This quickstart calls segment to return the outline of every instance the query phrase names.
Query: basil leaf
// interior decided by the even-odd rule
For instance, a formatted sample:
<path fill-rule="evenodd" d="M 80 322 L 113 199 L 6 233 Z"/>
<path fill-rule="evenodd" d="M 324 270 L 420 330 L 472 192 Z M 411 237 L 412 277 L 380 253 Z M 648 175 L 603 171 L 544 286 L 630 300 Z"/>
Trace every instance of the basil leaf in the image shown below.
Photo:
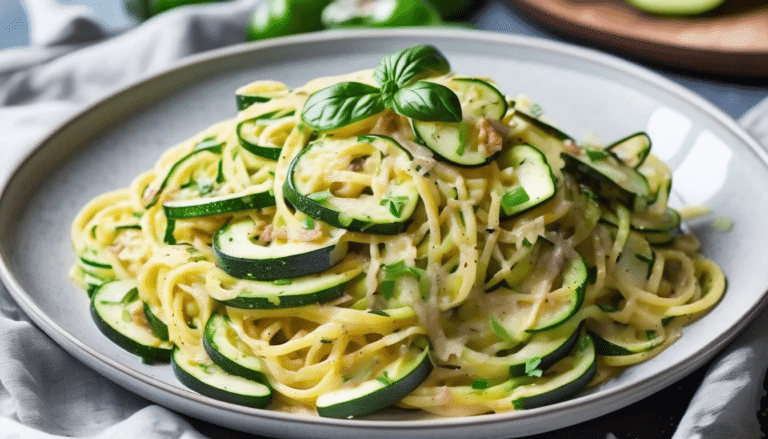
<path fill-rule="evenodd" d="M 398 90 L 393 97 L 392 108 L 395 112 L 419 121 L 438 122 L 460 122 L 462 118 L 461 104 L 456 94 L 445 86 L 431 82 L 419 81 L 412 85 Z"/>
<path fill-rule="evenodd" d="M 381 112 L 385 109 L 379 90 L 375 87 L 366 84 L 354 82 L 341 82 L 318 91 L 311 95 L 307 100 L 304 106 L 301 117 L 304 122 L 315 130 L 326 131 L 346 126 Z"/>
<path fill-rule="evenodd" d="M 389 101 L 397 90 L 404 87 L 417 80 L 444 74 L 450 71 L 449 61 L 435 47 L 427 45 L 418 45 L 389 54 L 384 57 L 374 71 L 374 79 L 382 86 L 382 92 L 385 101 Z"/>

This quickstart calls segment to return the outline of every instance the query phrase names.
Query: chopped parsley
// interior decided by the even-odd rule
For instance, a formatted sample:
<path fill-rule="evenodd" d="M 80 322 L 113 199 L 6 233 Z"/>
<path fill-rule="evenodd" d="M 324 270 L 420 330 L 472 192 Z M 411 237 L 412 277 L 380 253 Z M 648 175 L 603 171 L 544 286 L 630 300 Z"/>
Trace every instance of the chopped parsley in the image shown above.
<path fill-rule="evenodd" d="M 511 213 L 511 209 L 524 203 L 530 200 L 529 194 L 522 187 L 518 187 L 508 192 L 503 195 L 501 201 L 501 206 L 507 215 Z"/>
<path fill-rule="evenodd" d="M 542 359 L 541 357 L 532 357 L 527 360 L 525 364 L 525 375 L 533 377 L 541 377 L 544 371 L 539 367 L 541 363 Z"/>

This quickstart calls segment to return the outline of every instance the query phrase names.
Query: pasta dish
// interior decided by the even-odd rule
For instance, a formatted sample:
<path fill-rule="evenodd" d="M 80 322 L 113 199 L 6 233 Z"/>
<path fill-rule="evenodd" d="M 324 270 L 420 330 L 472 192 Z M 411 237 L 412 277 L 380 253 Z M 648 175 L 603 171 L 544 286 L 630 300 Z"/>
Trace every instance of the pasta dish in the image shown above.
<path fill-rule="evenodd" d="M 154 168 L 138 175 L 128 187 L 96 197 L 73 219 L 72 240 L 78 259 L 71 271 L 73 281 L 89 293 L 95 325 L 114 342 L 149 362 L 169 362 L 179 381 L 195 391 L 221 400 L 262 408 L 340 418 L 358 417 L 394 405 L 450 417 L 526 409 L 561 401 L 663 351 L 682 335 L 682 327 L 712 308 L 724 294 L 726 278 L 719 267 L 700 253 L 697 238 L 681 229 L 680 213 L 668 206 L 671 170 L 651 153 L 651 139 L 641 131 L 604 146 L 577 140 L 546 119 L 540 106 L 523 96 L 504 95 L 491 78 L 466 77 L 452 72 L 445 57 L 434 47 L 419 45 L 387 55 L 375 69 L 318 79 L 292 89 L 280 82 L 259 80 L 236 90 L 237 114 L 164 151 Z"/>

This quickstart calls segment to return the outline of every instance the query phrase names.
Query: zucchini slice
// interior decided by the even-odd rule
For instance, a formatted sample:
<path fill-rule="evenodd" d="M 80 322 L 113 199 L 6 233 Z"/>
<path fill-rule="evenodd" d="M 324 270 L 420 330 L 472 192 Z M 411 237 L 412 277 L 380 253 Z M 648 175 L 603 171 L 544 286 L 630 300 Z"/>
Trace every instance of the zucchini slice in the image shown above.
<path fill-rule="evenodd" d="M 444 84 L 456 93 L 461 103 L 463 122 L 434 122 L 411 120 L 416 139 L 432 150 L 437 158 L 461 166 L 471 167 L 482 166 L 490 162 L 501 148 L 501 136 L 496 139 L 479 138 L 489 135 L 486 124 L 491 120 L 501 120 L 507 110 L 507 103 L 503 94 L 494 86 L 483 80 L 472 78 L 455 78 Z M 498 148 L 489 146 L 489 142 L 496 142 Z"/>
<path fill-rule="evenodd" d="M 409 350 L 392 363 L 380 370 L 376 378 L 364 381 L 352 387 L 345 387 L 320 395 L 316 402 L 318 412 L 321 417 L 348 418 L 368 414 L 389 406 L 397 402 L 409 394 L 424 381 L 431 372 L 433 366 L 430 355 L 430 348 L 427 343 L 426 347 L 411 346 Z"/>
<path fill-rule="evenodd" d="M 342 295 L 347 283 L 362 273 L 365 266 L 359 258 L 349 257 L 344 261 L 324 272 L 290 279 L 281 279 L 273 281 L 242 281 L 237 285 L 236 296 L 229 298 L 215 297 L 212 292 L 212 297 L 231 307 L 249 309 L 264 309 L 297 307 L 330 301 Z"/>
<path fill-rule="evenodd" d="M 594 344 L 591 337 L 587 334 L 582 334 L 579 339 L 571 356 L 567 357 L 544 372 L 544 377 L 536 379 L 535 384 L 517 387 L 511 392 L 512 402 L 515 409 L 528 409 L 552 404 L 567 398 L 584 388 L 592 379 L 596 371 L 596 357 Z M 558 366 L 562 366 L 562 373 L 560 371 Z"/>
<path fill-rule="evenodd" d="M 313 218 L 338 228 L 369 233 L 390 235 L 399 233 L 406 225 L 419 201 L 418 190 L 408 171 L 411 166 L 412 155 L 395 140 L 386 136 L 368 135 L 345 139 L 324 138 L 312 143 L 298 154 L 290 164 L 284 187 L 285 198 L 298 210 Z M 333 177 L 328 180 L 317 181 L 318 169 L 323 169 L 325 174 Z"/>
<path fill-rule="evenodd" d="M 588 331 L 594 340 L 596 355 L 607 356 L 618 356 L 631 355 L 651 350 L 664 342 L 664 338 L 655 331 L 649 330 L 638 330 L 633 327 L 626 325 L 603 323 Z"/>
<path fill-rule="evenodd" d="M 638 234 L 634 233 L 629 233 L 626 243 L 617 260 L 615 271 L 616 275 L 628 284 L 633 285 L 639 288 L 645 288 L 655 262 L 656 254 L 647 241 Z"/>
<path fill-rule="evenodd" d="M 169 340 L 169 336 L 167 324 L 161 319 L 151 310 L 151 306 L 146 302 L 143 302 L 143 308 L 145 316 L 153 333 L 160 339 L 165 341 Z"/>
<path fill-rule="evenodd" d="M 489 356 L 467 348 L 462 353 L 462 358 L 473 366 L 478 374 L 500 377 L 504 375 L 511 377 L 526 375 L 526 366 L 534 360 L 538 360 L 538 368 L 546 369 L 568 355 L 573 349 L 581 333 L 582 322 L 574 320 L 550 330 L 541 332 L 534 335 L 523 344 L 514 353 L 503 356 Z"/>
<path fill-rule="evenodd" d="M 248 218 L 225 224 L 214 236 L 213 248 L 218 266 L 226 273 L 236 278 L 266 281 L 295 278 L 325 271 L 336 265 L 347 255 L 347 242 L 340 240 L 340 233 L 319 243 L 314 242 L 282 243 L 273 241 L 264 246 L 254 242 L 250 236 L 254 228 L 253 220 Z"/>
<path fill-rule="evenodd" d="M 663 215 L 659 216 L 653 214 L 649 212 L 644 212 L 632 213 L 630 220 L 630 226 L 631 230 L 640 233 L 650 244 L 661 245 L 670 243 L 680 232 L 681 217 L 677 211 L 671 208 L 667 208 Z M 615 213 L 604 209 L 599 222 L 616 227 L 619 224 Z"/>
<path fill-rule="evenodd" d="M 176 346 L 171 357 L 171 367 L 176 377 L 182 384 L 199 393 L 222 401 L 257 408 L 264 408 L 270 401 L 272 392 L 269 386 L 262 383 L 227 373 L 217 365 L 212 363 L 207 364 L 199 363 Z"/>
<path fill-rule="evenodd" d="M 644 132 L 639 132 L 630 135 L 613 143 L 604 149 L 611 152 L 617 156 L 626 165 L 636 169 L 643 164 L 649 153 L 651 148 L 651 138 Z"/>
<path fill-rule="evenodd" d="M 526 334 L 533 334 L 551 330 L 567 322 L 572 316 L 578 312 L 583 303 L 588 279 L 588 268 L 582 257 L 573 251 L 572 256 L 566 258 L 563 263 L 562 274 L 553 286 L 554 295 L 547 297 L 546 301 L 537 308 L 520 303 L 516 307 L 495 310 L 491 322 L 494 332 L 505 333 L 515 340 L 522 340 Z M 550 252 L 543 252 L 538 255 L 537 266 L 541 266 L 547 260 L 552 257 Z M 486 294 L 506 294 L 506 289 L 497 289 Z M 532 312 L 536 315 L 535 321 Z"/>
<path fill-rule="evenodd" d="M 526 332 L 533 333 L 545 331 L 556 327 L 564 323 L 580 309 L 584 299 L 588 277 L 588 266 L 580 255 L 574 253 L 574 256 L 566 261 L 562 271 L 562 286 L 567 288 L 571 291 L 566 300 L 548 306 L 540 310 L 540 316 L 536 324 L 533 328 L 527 329 Z"/>
<path fill-rule="evenodd" d="M 147 186 L 144 190 L 143 198 L 145 199 L 145 208 L 148 209 L 156 204 L 171 178 L 182 165 L 185 162 L 193 156 L 207 152 L 218 155 L 221 155 L 226 142 L 218 141 L 216 134 L 202 140 L 194 145 L 193 150 L 173 164 L 163 179 L 157 187 Z"/>
<path fill-rule="evenodd" d="M 94 293 L 91 302 L 91 312 L 97 326 L 106 337 L 124 349 L 147 360 L 168 361 L 174 344 L 163 340 L 153 333 L 146 321 L 142 321 L 139 316 L 143 317 L 142 302 L 139 297 L 135 281 L 131 280 L 119 280 L 103 283 Z"/>
<path fill-rule="evenodd" d="M 183 219 L 222 214 L 251 209 L 259 209 L 275 205 L 274 193 L 271 187 L 262 191 L 225 195 L 192 198 L 188 199 L 174 199 L 163 203 L 163 208 L 167 218 L 176 219 Z"/>
<path fill-rule="evenodd" d="M 548 123 L 543 121 L 538 117 L 532 114 L 521 106 L 518 106 L 516 100 L 510 100 L 508 104 L 514 108 L 513 118 L 521 119 L 525 122 L 535 127 L 549 136 L 561 141 L 574 141 L 573 137 L 556 127 Z"/>
<path fill-rule="evenodd" d="M 230 323 L 229 317 L 217 312 L 213 312 L 206 325 L 203 341 L 204 347 L 212 361 L 227 373 L 245 378 L 268 386 L 268 382 L 264 373 L 265 367 L 261 358 L 248 353 L 248 348 L 238 337 L 236 332 Z"/>
<path fill-rule="evenodd" d="M 512 180 L 504 188 L 506 192 L 502 198 L 501 205 L 502 217 L 507 218 L 525 211 L 541 204 L 553 197 L 556 191 L 556 182 L 546 158 L 543 153 L 531 145 L 524 144 L 512 147 L 502 152 L 498 159 L 498 164 L 504 177 Z"/>
<path fill-rule="evenodd" d="M 267 102 L 274 98 L 285 96 L 289 91 L 288 87 L 282 83 L 274 81 L 270 81 L 258 80 L 240 87 L 235 92 L 237 110 L 241 111 L 256 103 L 260 103 Z"/>
<path fill-rule="evenodd" d="M 636 207 L 644 207 L 651 197 L 650 189 L 647 179 L 635 169 L 625 164 L 609 151 L 580 148 L 580 153 L 576 155 L 565 152 L 560 154 L 565 163 L 563 170 L 572 174 L 579 182 L 587 185 L 599 196 L 605 199 L 618 201 L 626 206 L 631 210 L 637 210 Z"/>
<path fill-rule="evenodd" d="M 277 160 L 282 152 L 282 147 L 287 136 L 296 124 L 295 108 L 284 108 L 265 113 L 239 122 L 236 129 L 237 136 L 240 144 L 244 149 L 258 156 L 273 160 Z"/>

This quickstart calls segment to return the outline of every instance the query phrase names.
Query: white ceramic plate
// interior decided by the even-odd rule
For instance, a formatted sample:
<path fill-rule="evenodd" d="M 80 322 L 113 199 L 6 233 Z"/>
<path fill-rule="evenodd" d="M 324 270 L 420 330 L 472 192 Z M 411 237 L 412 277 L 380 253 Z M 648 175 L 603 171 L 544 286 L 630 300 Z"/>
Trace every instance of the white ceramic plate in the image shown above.
<path fill-rule="evenodd" d="M 563 44 L 489 33 L 439 30 L 389 30 L 381 32 L 351 32 L 308 35 L 253 45 L 241 45 L 206 54 L 109 97 L 66 123 L 27 157 L 7 183 L 0 202 L 0 272 L 7 287 L 24 311 L 51 337 L 81 361 L 122 386 L 167 407 L 227 427 L 265 435 L 320 438 L 399 437 L 515 437 L 552 430 L 590 419 L 627 405 L 675 382 L 708 360 L 743 328 L 763 305 L 768 279 L 768 234 L 764 233 L 764 219 L 768 210 L 768 160 L 764 152 L 733 121 L 700 98 L 651 72 L 609 56 Z M 75 260 L 69 241 L 69 224 L 82 205 L 100 193 L 128 185 L 137 173 L 152 167 L 163 150 L 215 122 L 235 115 L 234 89 L 254 79 L 277 79 L 295 87 L 316 76 L 338 74 L 375 66 L 383 54 L 418 43 L 434 44 L 448 56 L 454 70 L 464 74 L 494 77 L 507 95 L 527 94 L 569 133 L 597 132 L 608 141 L 642 129 L 648 131 L 654 140 L 654 151 L 673 167 L 677 202 L 708 205 L 714 214 L 690 224 L 703 240 L 703 252 L 721 265 L 730 279 L 725 300 L 702 319 L 685 328 L 682 338 L 656 358 L 631 368 L 604 385 L 562 403 L 522 412 L 453 419 L 434 418 L 417 412 L 391 410 L 356 420 L 334 420 L 285 414 L 231 405 L 199 395 L 178 384 L 167 365 L 145 365 L 104 338 L 90 319 L 86 295 L 71 284 L 66 273 Z M 719 215 L 735 221 L 729 233 L 717 232 L 710 222 Z"/>

